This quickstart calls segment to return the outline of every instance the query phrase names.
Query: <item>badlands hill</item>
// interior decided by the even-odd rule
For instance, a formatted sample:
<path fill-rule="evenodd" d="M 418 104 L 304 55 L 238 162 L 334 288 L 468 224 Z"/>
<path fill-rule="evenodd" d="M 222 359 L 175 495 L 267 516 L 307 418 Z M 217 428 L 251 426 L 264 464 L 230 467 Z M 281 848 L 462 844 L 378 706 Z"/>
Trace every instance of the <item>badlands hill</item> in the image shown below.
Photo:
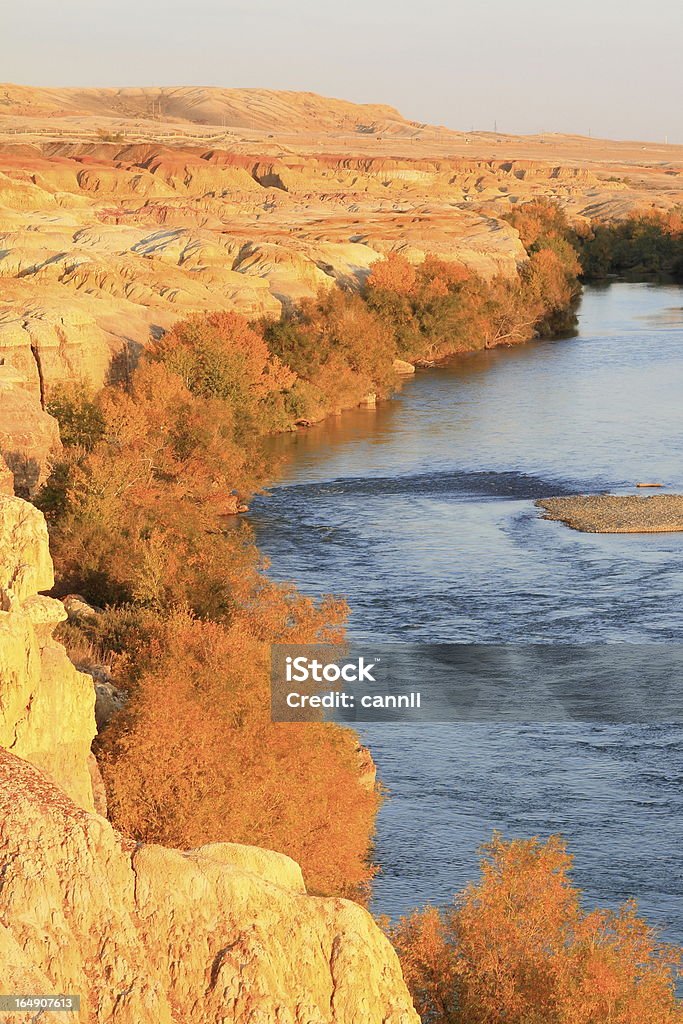
<path fill-rule="evenodd" d="M 197 88 L 127 89 L 45 89 L 0 85 L 0 445 L 24 494 L 36 486 L 55 429 L 40 409 L 53 386 L 65 380 L 83 379 L 97 386 L 129 367 L 150 338 L 193 311 L 233 308 L 248 316 L 279 315 L 282 308 L 337 282 L 357 288 L 380 256 L 395 250 L 418 262 L 429 252 L 462 264 L 483 277 L 516 274 L 526 255 L 515 230 L 501 217 L 515 204 L 540 195 L 555 199 L 576 219 L 619 219 L 634 211 L 683 203 L 683 147 L 617 143 L 563 136 L 524 138 L 486 133 L 461 133 L 406 120 L 390 106 L 356 104 L 305 93 Z M 21 430 L 14 410 L 32 403 L 20 421 L 34 426 Z"/>
<path fill-rule="evenodd" d="M 261 89 L 226 89 L 202 87 L 123 88 L 111 89 L 45 89 L 5 84 L 0 86 L 0 114 L 22 117 L 94 117 L 124 119 L 154 118 L 158 121 L 278 131 L 326 132 L 334 130 L 369 131 L 378 129 L 405 132 L 415 127 L 390 106 L 379 104 L 357 104 L 344 100 L 326 98 L 313 93 L 292 92 Z"/>

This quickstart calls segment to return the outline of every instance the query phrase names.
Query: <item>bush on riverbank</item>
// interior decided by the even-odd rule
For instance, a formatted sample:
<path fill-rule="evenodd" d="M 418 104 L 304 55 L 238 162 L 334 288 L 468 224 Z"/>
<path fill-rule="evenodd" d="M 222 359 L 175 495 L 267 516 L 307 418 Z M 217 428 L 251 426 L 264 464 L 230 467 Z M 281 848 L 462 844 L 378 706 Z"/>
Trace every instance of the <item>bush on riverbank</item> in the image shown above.
<path fill-rule="evenodd" d="M 557 835 L 542 843 L 535 839 L 505 842 L 497 834 L 483 850 L 480 882 L 468 886 L 444 912 L 430 907 L 406 917 L 389 931 L 423 1024 L 610 1024 L 675 1024 L 683 1019 L 683 1009 L 675 996 L 675 981 L 681 962 L 681 950 L 658 942 L 655 931 L 637 916 L 634 904 L 626 904 L 619 911 L 582 910 L 579 891 L 570 881 L 571 858 Z"/>
<path fill-rule="evenodd" d="M 295 373 L 296 380 L 285 401 L 285 408 L 293 422 L 299 419 L 317 420 L 332 412 L 357 405 L 369 392 L 386 397 L 394 383 L 393 364 L 397 354 L 396 340 L 391 330 L 376 317 L 361 296 L 334 288 L 313 299 L 306 299 L 295 309 L 286 313 L 280 321 L 262 321 L 259 325 L 270 351 Z"/>
<path fill-rule="evenodd" d="M 579 253 L 585 279 L 598 280 L 613 276 L 647 277 L 656 276 L 683 279 L 683 209 L 677 208 L 668 212 L 652 211 L 630 217 L 617 223 L 600 223 L 592 225 L 577 236 L 575 243 Z"/>
<path fill-rule="evenodd" d="M 311 892 L 365 898 L 371 873 L 367 861 L 367 841 L 373 831 L 379 796 L 371 786 L 361 784 L 361 761 L 357 738 L 351 730 L 328 724 L 287 725 L 270 722 L 269 649 L 263 638 L 304 643 L 335 634 L 328 624 L 338 612 L 329 602 L 319 607 L 266 583 L 251 623 L 239 614 L 229 623 L 198 620 L 180 609 L 155 620 L 149 643 L 129 657 L 118 679 L 130 692 L 128 704 L 97 742 L 97 753 L 107 790 L 110 814 L 117 827 L 137 840 L 190 849 L 216 840 L 253 844 L 288 854 L 301 864 Z"/>
<path fill-rule="evenodd" d="M 537 335 L 547 336 L 571 330 L 576 322 L 575 307 L 580 291 L 578 279 L 580 268 L 576 252 L 568 240 L 569 228 L 560 210 L 552 204 L 536 202 L 524 205 L 508 218 L 519 231 L 530 258 L 515 278 L 499 276 L 488 282 L 476 276 L 460 264 L 432 257 L 415 267 L 399 254 L 393 254 L 373 265 L 364 293 L 368 306 L 394 333 L 399 356 L 411 360 L 431 360 L 444 358 L 451 354 L 525 342 Z"/>
<path fill-rule="evenodd" d="M 231 383 L 232 348 L 222 325 L 210 324 L 211 360 L 199 360 L 184 327 L 135 371 L 127 389 L 110 388 L 93 398 L 74 388 L 57 394 L 50 405 L 64 424 L 65 450 L 40 499 L 50 524 L 59 595 L 74 591 L 108 610 L 78 627 L 70 625 L 68 639 L 114 665 L 116 684 L 129 693 L 128 703 L 100 737 L 98 751 L 115 825 L 137 840 L 189 847 L 216 840 L 261 843 L 299 860 L 311 891 L 365 898 L 373 870 L 368 857 L 379 795 L 367 784 L 367 769 L 358 756 L 355 733 L 334 727 L 274 725 L 270 720 L 268 653 L 271 642 L 338 642 L 346 612 L 345 603 L 331 599 L 316 603 L 265 578 L 250 528 L 240 521 L 228 529 L 222 511 L 234 511 L 233 485 L 244 491 L 263 479 L 264 465 L 253 411 L 240 418 Z M 251 377 L 240 369 L 238 402 L 259 404 L 273 394 L 273 379 L 259 359 L 251 362 Z M 185 380 L 170 368 L 182 364 Z"/>
<path fill-rule="evenodd" d="M 233 441 L 244 448 L 253 447 L 253 436 L 288 427 L 289 423 L 283 404 L 283 395 L 289 392 L 296 380 L 296 374 L 270 350 L 261 333 L 253 329 L 241 315 L 230 312 L 196 315 L 178 323 L 151 348 L 151 358 L 163 364 L 170 373 L 180 378 L 187 390 L 196 398 L 219 402 L 232 413 Z"/>

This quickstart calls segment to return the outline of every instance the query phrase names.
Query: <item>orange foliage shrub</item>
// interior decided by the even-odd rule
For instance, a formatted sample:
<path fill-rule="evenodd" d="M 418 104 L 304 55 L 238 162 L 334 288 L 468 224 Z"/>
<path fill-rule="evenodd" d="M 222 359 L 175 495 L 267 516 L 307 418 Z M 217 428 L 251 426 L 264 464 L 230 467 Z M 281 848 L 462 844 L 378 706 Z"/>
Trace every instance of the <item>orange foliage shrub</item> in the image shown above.
<path fill-rule="evenodd" d="M 368 288 L 383 291 L 389 291 L 396 295 L 408 296 L 413 293 L 417 282 L 417 274 L 414 266 L 403 256 L 395 252 L 390 252 L 386 257 L 378 260 L 373 264 L 367 283 Z"/>
<path fill-rule="evenodd" d="M 391 253 L 386 259 L 375 262 L 366 283 L 365 296 L 367 303 L 380 320 L 390 327 L 396 338 L 399 353 L 406 358 L 432 358 L 469 347 L 466 341 L 468 304 L 463 297 L 462 285 L 470 279 L 470 275 L 461 264 L 443 260 L 429 253 L 421 264 L 414 266 L 401 254 Z"/>
<path fill-rule="evenodd" d="M 532 252 L 529 263 L 522 273 L 522 298 L 526 307 L 537 311 L 536 329 L 542 334 L 556 334 L 575 325 L 574 305 L 579 293 L 578 278 L 580 266 L 575 250 L 564 240 L 551 240 L 547 246 Z"/>
<path fill-rule="evenodd" d="M 98 758 L 106 782 L 111 816 L 118 827 L 137 840 L 186 848 L 221 840 L 255 844 L 288 854 L 301 864 L 308 886 L 315 892 L 365 898 L 372 871 L 368 863 L 368 846 L 379 797 L 361 778 L 358 740 L 351 730 L 328 724 L 273 724 L 270 720 L 267 647 L 258 637 L 259 632 L 287 642 L 304 642 L 337 637 L 329 623 L 340 611 L 328 603 L 316 609 L 311 603 L 272 586 L 268 598 L 260 600 L 255 622 L 239 616 L 231 626 L 199 621 L 180 611 L 161 622 L 147 649 L 128 665 L 125 679 L 131 690 L 130 702 L 99 740 Z"/>
<path fill-rule="evenodd" d="M 417 271 L 417 277 L 423 286 L 440 291 L 461 284 L 470 279 L 470 273 L 464 265 L 454 261 L 442 259 L 428 253 Z"/>
<path fill-rule="evenodd" d="M 558 204 L 549 199 L 538 198 L 513 207 L 504 217 L 519 233 L 523 246 L 530 252 L 542 247 L 552 239 L 566 239 L 570 232 L 569 226 L 566 215 Z"/>
<path fill-rule="evenodd" d="M 131 601 L 158 609 L 183 601 L 202 615 L 222 615 L 237 600 L 244 561 L 254 561 L 249 540 L 235 533 L 231 563 L 235 572 L 226 571 L 218 552 L 222 545 L 218 531 L 220 509 L 235 503 L 230 491 L 251 486 L 263 475 L 263 463 L 257 448 L 239 443 L 233 408 L 221 399 L 196 397 L 163 364 L 143 363 L 135 373 L 130 389 L 106 388 L 96 401 L 101 433 L 87 449 L 78 444 L 68 447 L 40 500 L 52 526 L 53 552 L 58 571 L 60 592 L 79 591 L 99 605 Z"/>
<path fill-rule="evenodd" d="M 569 879 L 571 860 L 560 837 L 551 837 L 544 845 L 535 839 L 504 842 L 498 834 L 483 850 L 481 882 L 469 886 L 446 912 L 428 908 L 401 921 L 391 932 L 408 982 L 424 1024 L 630 1024 L 681 1024 L 683 1008 L 674 996 L 675 977 L 681 961 L 681 950 L 659 943 L 654 931 L 638 918 L 632 903 L 615 912 L 597 909 L 586 913 L 581 907 L 580 894 Z"/>
<path fill-rule="evenodd" d="M 138 839 L 188 847 L 221 840 L 261 844 L 295 856 L 315 891 L 364 897 L 373 871 L 368 859 L 378 795 L 367 779 L 354 732 L 323 724 L 275 725 L 271 722 L 267 657 L 272 642 L 338 642 L 346 605 L 330 599 L 317 604 L 265 578 L 249 526 L 240 522 L 228 526 L 220 513 L 231 504 L 231 489 L 252 487 L 264 472 L 258 430 L 248 429 L 245 407 L 255 416 L 261 402 L 284 383 L 279 364 L 268 355 L 260 336 L 233 318 L 214 318 L 210 324 L 187 322 L 135 371 L 127 390 L 109 387 L 95 399 L 65 391 L 56 398 L 56 408 L 67 426 L 65 453 L 41 499 L 50 521 L 59 592 L 76 591 L 109 610 L 78 630 L 72 626 L 70 642 L 114 660 L 117 683 L 129 692 L 128 703 L 100 739 L 100 757 L 115 825 Z M 194 331 L 200 333 L 196 352 L 187 336 Z"/>
<path fill-rule="evenodd" d="M 296 372 L 298 378 L 288 397 L 287 407 L 295 419 L 319 419 L 327 413 L 356 405 L 372 392 L 381 396 L 388 395 L 394 381 L 393 363 L 396 355 L 396 341 L 393 332 L 357 294 L 333 289 L 320 293 L 317 299 L 305 299 L 298 309 L 278 323 L 263 324 L 264 335 L 272 351 Z"/>
<path fill-rule="evenodd" d="M 360 399 L 370 391 L 386 393 L 393 379 L 392 367 L 396 352 L 393 335 L 372 313 L 358 295 L 345 293 L 335 288 L 315 300 L 302 302 L 302 330 L 314 343 L 322 358 L 319 373 L 315 383 L 321 388 L 332 408 L 339 407 L 355 395 Z"/>
<path fill-rule="evenodd" d="M 207 315 L 197 315 L 178 323 L 156 343 L 152 354 L 183 381 L 184 385 L 193 395 L 207 399 L 219 399 L 230 404 L 237 424 L 262 432 L 284 425 L 272 419 L 272 399 L 290 389 L 296 380 L 296 374 L 271 353 L 262 335 L 252 328 L 243 316 L 232 312 L 220 312 Z"/>
<path fill-rule="evenodd" d="M 462 264 L 428 255 L 422 264 L 414 267 L 402 256 L 395 254 L 374 263 L 365 288 L 366 301 L 381 321 L 391 328 L 396 338 L 399 353 L 408 359 L 435 360 L 454 353 L 524 342 L 538 334 L 552 334 L 570 328 L 575 321 L 573 307 L 579 291 L 577 277 L 580 268 L 575 251 L 566 239 L 568 228 L 563 215 L 555 205 L 538 202 L 515 210 L 515 223 L 529 243 L 530 259 L 516 278 L 497 277 L 487 282 L 470 273 Z"/>

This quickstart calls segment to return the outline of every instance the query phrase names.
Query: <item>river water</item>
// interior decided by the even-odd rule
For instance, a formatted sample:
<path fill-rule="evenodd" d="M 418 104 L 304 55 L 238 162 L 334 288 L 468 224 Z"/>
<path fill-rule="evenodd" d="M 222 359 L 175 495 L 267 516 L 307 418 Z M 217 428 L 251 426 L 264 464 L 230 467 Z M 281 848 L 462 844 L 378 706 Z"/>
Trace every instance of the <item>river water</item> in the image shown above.
<path fill-rule="evenodd" d="M 351 605 L 350 633 L 359 639 L 449 642 L 683 643 L 683 534 L 590 536 L 540 518 L 534 497 L 605 490 L 630 493 L 636 481 L 659 481 L 675 492 L 683 490 L 683 290 L 674 286 L 620 283 L 584 291 L 577 337 L 456 358 L 446 368 L 418 373 L 395 398 L 373 410 L 357 410 L 275 442 L 285 462 L 280 483 L 254 502 L 251 518 L 275 579 L 292 580 L 306 594 L 343 593 Z M 359 728 L 389 792 L 379 816 L 375 857 L 382 869 L 374 885 L 373 910 L 395 916 L 427 902 L 443 904 L 477 874 L 477 848 L 498 828 L 508 837 L 563 833 L 575 858 L 574 876 L 589 905 L 615 905 L 632 896 L 666 937 L 683 943 L 683 726 L 509 725 L 367 724 Z"/>

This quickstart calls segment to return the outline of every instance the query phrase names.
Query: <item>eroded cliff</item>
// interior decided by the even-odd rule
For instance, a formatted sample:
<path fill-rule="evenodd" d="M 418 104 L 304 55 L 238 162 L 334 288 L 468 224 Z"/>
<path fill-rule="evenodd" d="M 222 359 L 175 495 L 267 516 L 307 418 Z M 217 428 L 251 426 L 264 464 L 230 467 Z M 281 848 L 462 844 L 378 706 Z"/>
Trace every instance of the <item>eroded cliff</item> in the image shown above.
<path fill-rule="evenodd" d="M 497 190 L 496 171 L 486 165 L 457 167 L 451 162 L 422 162 L 310 157 L 266 158 L 188 146 L 176 149 L 163 145 L 68 144 L 57 147 L 7 145 L 0 152 L 0 356 L 36 395 L 66 381 L 87 380 L 99 388 L 108 378 L 122 376 L 151 338 L 191 312 L 233 309 L 250 317 L 280 314 L 282 308 L 339 282 L 357 288 L 375 261 L 389 251 L 400 251 L 418 263 L 429 251 L 464 265 L 482 276 L 513 275 L 527 256 L 513 227 L 494 217 L 459 207 L 471 189 L 484 196 Z"/>
<path fill-rule="evenodd" d="M 41 513 L 31 505 L 18 498 L 0 495 L 0 746 L 41 768 L 81 807 L 93 809 L 90 748 L 95 732 L 94 691 L 91 677 L 77 672 L 69 660 L 62 645 L 53 639 L 53 630 L 67 617 L 62 602 L 40 595 L 54 584 L 45 520 Z"/>
<path fill-rule="evenodd" d="M 12 489 L 4 485 L 4 491 L 32 498 L 48 474 L 50 456 L 60 448 L 59 428 L 56 420 L 43 409 L 41 402 L 41 388 L 37 378 L 35 389 L 32 385 L 34 372 L 25 366 L 21 368 L 22 359 L 16 368 L 3 364 L 0 356 L 0 456 L 12 475 Z"/>
<path fill-rule="evenodd" d="M 4 989 L 80 993 L 83 1001 L 80 1023 L 114 1021 L 118 1024 L 317 1024 L 414 1024 L 418 1020 L 403 982 L 396 955 L 367 912 L 345 900 L 307 897 L 298 867 L 284 856 L 223 843 L 184 853 L 153 846 L 136 847 L 123 841 L 103 818 L 81 811 L 30 765 L 0 751 L 0 829 L 3 884 L 0 893 L 0 947 Z"/>

